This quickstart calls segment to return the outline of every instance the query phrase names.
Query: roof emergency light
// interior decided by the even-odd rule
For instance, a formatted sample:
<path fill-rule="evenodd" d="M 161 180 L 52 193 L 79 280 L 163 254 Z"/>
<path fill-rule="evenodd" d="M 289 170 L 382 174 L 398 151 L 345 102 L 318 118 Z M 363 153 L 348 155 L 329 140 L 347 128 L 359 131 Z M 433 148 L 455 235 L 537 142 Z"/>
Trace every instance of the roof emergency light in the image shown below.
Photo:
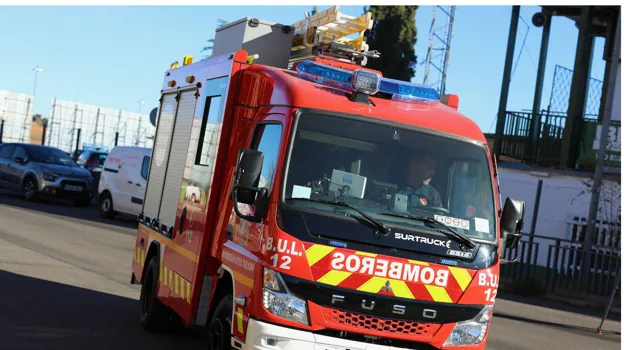
<path fill-rule="evenodd" d="M 299 77 L 321 84 L 335 87 L 349 91 L 359 91 L 373 96 L 379 92 L 393 96 L 391 100 L 405 102 L 428 103 L 440 101 L 440 95 L 435 89 L 424 85 L 411 83 L 382 77 L 373 72 L 362 70 L 357 70 L 354 72 L 340 68 L 333 67 L 310 61 L 303 61 L 298 64 L 296 68 Z"/>
<path fill-rule="evenodd" d="M 375 95 L 379 90 L 380 86 L 380 82 L 382 78 L 379 74 L 373 72 L 362 70 L 357 70 L 353 73 L 352 82 L 352 90 L 360 92 L 370 95 Z"/>

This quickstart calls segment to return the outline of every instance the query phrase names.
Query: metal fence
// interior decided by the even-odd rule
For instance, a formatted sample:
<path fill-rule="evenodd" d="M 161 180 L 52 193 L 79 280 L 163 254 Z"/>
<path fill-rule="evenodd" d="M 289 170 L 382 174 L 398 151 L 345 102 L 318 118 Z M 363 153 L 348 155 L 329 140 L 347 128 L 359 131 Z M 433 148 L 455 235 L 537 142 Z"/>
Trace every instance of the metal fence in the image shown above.
<path fill-rule="evenodd" d="M 32 96 L 6 91 L 0 91 L 0 120 L 1 142 L 30 142 L 30 132 L 31 120 L 30 113 L 32 106 Z"/>
<path fill-rule="evenodd" d="M 570 94 L 573 74 L 573 70 L 557 65 L 555 67 L 549 105 L 552 113 L 561 114 L 567 114 L 569 103 Z M 590 119 L 596 119 L 599 113 L 601 98 L 602 96 L 603 82 L 593 78 L 589 78 L 585 114 L 585 118 Z"/>
<path fill-rule="evenodd" d="M 513 189 L 507 196 L 518 197 L 527 201 L 525 224 L 525 232 L 517 249 L 513 251 L 506 249 L 504 258 L 518 257 L 518 262 L 501 265 L 501 280 L 509 282 L 517 282 L 517 285 L 528 284 L 541 289 L 541 292 L 553 292 L 576 298 L 604 303 L 619 281 L 621 257 L 621 220 L 620 183 L 612 181 L 605 182 L 601 189 L 602 194 L 599 209 L 599 214 L 589 254 L 589 274 L 584 281 L 582 277 L 584 252 L 583 248 L 587 225 L 587 213 L 589 205 L 589 193 L 581 187 L 546 185 L 541 179 L 536 186 L 532 183 L 520 188 L 522 184 L 513 184 L 508 182 L 505 186 L 516 186 L 518 192 L 529 192 L 534 189 L 534 193 L 527 193 L 523 196 L 517 196 Z M 619 288 L 616 295 L 616 304 L 620 302 Z"/>
<path fill-rule="evenodd" d="M 526 233 L 516 250 L 506 249 L 505 256 L 506 260 L 518 255 L 518 260 L 514 263 L 501 265 L 501 280 L 523 282 L 529 280 L 541 287 L 544 292 L 553 292 L 582 299 L 594 301 L 606 301 L 619 279 L 621 259 L 621 252 L 619 248 L 608 247 L 594 244 L 590 253 L 590 268 L 587 283 L 582 283 L 581 273 L 584 250 L 581 242 L 538 235 L 534 235 L 533 239 L 539 239 L 543 242 L 530 242 L 531 236 Z M 538 262 L 540 254 L 545 251 L 547 256 L 545 265 Z M 619 289 L 616 295 L 617 305 L 621 299 Z"/>
<path fill-rule="evenodd" d="M 132 145 L 151 148 L 153 144 L 153 136 L 155 132 L 155 127 L 151 125 L 148 115 L 68 101 L 54 99 L 48 125 L 46 144 L 70 152 L 84 143 L 97 145 L 111 148 L 117 145 Z"/>

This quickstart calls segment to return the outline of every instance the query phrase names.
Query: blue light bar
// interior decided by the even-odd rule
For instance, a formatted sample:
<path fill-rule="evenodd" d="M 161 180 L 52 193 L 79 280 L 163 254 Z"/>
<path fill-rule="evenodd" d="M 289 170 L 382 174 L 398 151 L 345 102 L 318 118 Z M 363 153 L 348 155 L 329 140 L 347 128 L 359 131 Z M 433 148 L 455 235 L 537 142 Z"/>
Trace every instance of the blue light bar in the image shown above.
<path fill-rule="evenodd" d="M 296 71 L 300 77 L 320 84 L 337 87 L 352 92 L 354 88 L 352 82 L 354 73 L 351 71 L 335 67 L 328 66 L 310 61 L 303 61 L 297 65 Z M 434 89 L 424 85 L 386 78 L 381 78 L 379 85 L 379 92 L 391 95 L 394 101 L 426 103 L 433 101 L 440 101 L 440 94 Z"/>
<path fill-rule="evenodd" d="M 386 78 L 382 78 L 379 91 L 396 96 L 401 96 L 400 100 L 406 101 L 423 99 L 436 100 L 440 101 L 440 94 L 434 89 L 424 85 L 405 82 L 403 81 Z"/>
<path fill-rule="evenodd" d="M 325 85 L 335 86 L 343 89 L 351 91 L 351 81 L 353 74 L 351 71 L 319 64 L 311 61 L 304 61 L 299 63 L 296 69 L 300 77 L 312 81 Z"/>

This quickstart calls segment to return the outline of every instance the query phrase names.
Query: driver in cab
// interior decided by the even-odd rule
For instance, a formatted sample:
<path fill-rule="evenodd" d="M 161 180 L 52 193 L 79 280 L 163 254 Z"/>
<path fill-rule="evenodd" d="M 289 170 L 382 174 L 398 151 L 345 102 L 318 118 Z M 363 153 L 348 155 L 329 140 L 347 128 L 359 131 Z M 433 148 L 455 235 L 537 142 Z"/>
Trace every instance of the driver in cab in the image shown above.
<path fill-rule="evenodd" d="M 429 154 L 423 152 L 419 152 L 409 158 L 408 164 L 408 168 L 403 189 L 397 192 L 411 197 L 409 201 L 410 207 L 427 206 L 442 207 L 441 198 L 439 193 L 434 187 L 429 184 L 435 172 L 436 166 L 436 160 Z"/>

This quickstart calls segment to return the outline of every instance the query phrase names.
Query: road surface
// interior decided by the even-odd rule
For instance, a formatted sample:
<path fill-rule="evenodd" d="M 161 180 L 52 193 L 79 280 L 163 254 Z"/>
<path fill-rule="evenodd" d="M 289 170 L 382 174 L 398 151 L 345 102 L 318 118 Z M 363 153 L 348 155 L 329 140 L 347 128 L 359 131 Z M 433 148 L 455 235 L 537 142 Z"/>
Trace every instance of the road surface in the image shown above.
<path fill-rule="evenodd" d="M 138 323 L 138 305 L 139 287 L 128 284 L 134 244 L 135 221 L 129 218 L 101 219 L 95 204 L 88 208 L 75 208 L 69 205 L 54 203 L 28 203 L 17 196 L 0 189 L 0 349 L 132 349 L 208 349 L 206 339 L 197 334 L 152 334 L 141 329 Z M 487 350 L 562 349 L 620 349 L 620 323 L 610 320 L 605 323 L 603 336 L 595 335 L 595 329 L 599 323 L 599 317 L 583 315 L 546 306 L 535 306 L 525 302 L 508 300 L 499 295 Z"/>

